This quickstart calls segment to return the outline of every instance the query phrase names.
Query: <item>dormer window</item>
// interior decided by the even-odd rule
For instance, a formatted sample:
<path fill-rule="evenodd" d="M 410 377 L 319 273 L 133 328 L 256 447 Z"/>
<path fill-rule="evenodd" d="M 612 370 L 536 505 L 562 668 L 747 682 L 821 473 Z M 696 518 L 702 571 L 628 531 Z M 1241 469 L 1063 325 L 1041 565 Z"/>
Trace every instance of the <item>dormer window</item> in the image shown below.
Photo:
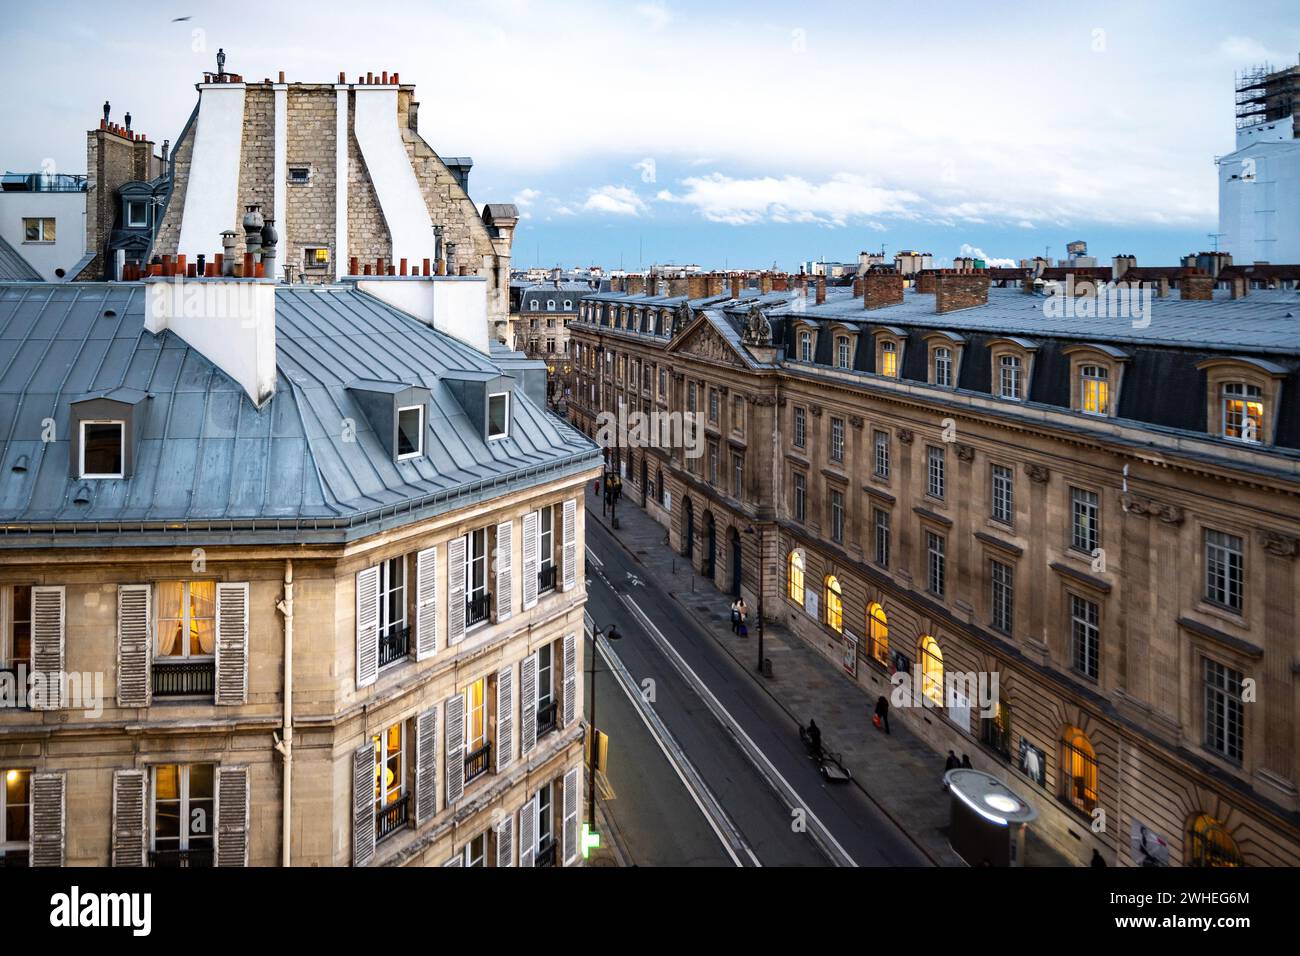
<path fill-rule="evenodd" d="M 1250 443 L 1260 443 L 1263 429 L 1264 415 L 1263 393 L 1259 387 L 1241 382 L 1227 382 L 1222 387 L 1222 437 Z"/>
<path fill-rule="evenodd" d="M 424 452 L 423 443 L 425 406 L 421 405 L 399 407 L 397 415 L 397 457 L 398 461 L 421 456 Z"/>
<path fill-rule="evenodd" d="M 145 200 L 131 200 L 126 203 L 126 227 L 131 228 L 147 228 L 149 224 L 149 203 Z"/>
<path fill-rule="evenodd" d="M 898 374 L 898 351 L 896 342 L 886 340 L 881 342 L 880 349 L 880 360 L 879 373 L 885 376 L 897 378 Z"/>
<path fill-rule="evenodd" d="M 510 394 L 506 392 L 489 394 L 488 401 L 487 436 L 489 441 L 508 437 L 509 425 L 509 406 Z"/>
<path fill-rule="evenodd" d="M 851 365 L 851 344 L 850 339 L 846 336 L 838 336 L 836 339 L 836 366 L 838 369 L 845 370 L 849 369 Z"/>
<path fill-rule="evenodd" d="M 811 362 L 813 359 L 812 332 L 805 330 L 799 333 L 799 360 L 805 362 Z"/>
<path fill-rule="evenodd" d="M 999 359 L 999 397 L 1015 401 L 1023 400 L 1023 371 L 1022 362 L 1019 356 L 1011 355 L 1002 355 Z"/>
<path fill-rule="evenodd" d="M 1286 368 L 1273 362 L 1253 357 L 1224 357 L 1211 359 L 1197 366 L 1206 373 L 1208 431 L 1215 436 L 1241 443 L 1267 445 L 1274 441 L 1278 408 L 1282 385 L 1288 373 Z"/>
<path fill-rule="evenodd" d="M 1080 368 L 1080 408 L 1086 414 L 1105 416 L 1109 413 L 1110 395 L 1109 368 L 1098 365 L 1085 365 Z"/>
<path fill-rule="evenodd" d="M 953 380 L 952 373 L 952 351 L 946 347 L 939 347 L 934 350 L 933 357 L 934 384 L 941 387 L 952 387 Z"/>
<path fill-rule="evenodd" d="M 80 424 L 80 477 L 85 478 L 123 478 L 125 473 L 125 447 L 126 423 L 122 420 L 83 420 Z"/>

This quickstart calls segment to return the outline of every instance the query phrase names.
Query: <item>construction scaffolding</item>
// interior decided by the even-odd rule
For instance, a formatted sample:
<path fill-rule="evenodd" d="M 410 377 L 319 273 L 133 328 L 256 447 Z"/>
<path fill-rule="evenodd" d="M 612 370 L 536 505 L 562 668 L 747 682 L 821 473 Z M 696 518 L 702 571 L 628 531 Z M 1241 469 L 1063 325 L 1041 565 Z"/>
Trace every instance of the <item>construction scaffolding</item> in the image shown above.
<path fill-rule="evenodd" d="M 1235 75 L 1236 125 L 1238 129 L 1264 122 L 1283 120 L 1296 116 L 1300 111 L 1300 65 L 1278 70 L 1269 64 L 1262 64 Z"/>

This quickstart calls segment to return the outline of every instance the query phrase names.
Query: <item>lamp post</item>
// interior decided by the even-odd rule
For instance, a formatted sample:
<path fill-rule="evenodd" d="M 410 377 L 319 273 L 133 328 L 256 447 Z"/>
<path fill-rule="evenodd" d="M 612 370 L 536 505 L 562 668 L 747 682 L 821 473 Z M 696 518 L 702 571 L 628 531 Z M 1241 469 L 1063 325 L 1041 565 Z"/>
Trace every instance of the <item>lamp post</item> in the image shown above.
<path fill-rule="evenodd" d="M 593 626 L 592 633 L 592 644 L 589 670 L 591 689 L 591 702 L 589 735 L 590 739 L 589 778 L 589 832 L 595 832 L 596 822 L 595 784 L 598 753 L 598 742 L 596 722 L 596 675 L 597 639 L 603 635 L 608 640 L 616 640 L 620 637 L 615 626 L 611 625 L 604 629 Z"/>
<path fill-rule="evenodd" d="M 755 535 L 757 544 L 759 575 L 758 606 L 758 654 L 757 669 L 760 674 L 764 674 L 764 613 L 763 609 L 764 591 L 764 560 L 762 550 L 762 532 L 753 526 L 745 528 L 745 533 Z"/>

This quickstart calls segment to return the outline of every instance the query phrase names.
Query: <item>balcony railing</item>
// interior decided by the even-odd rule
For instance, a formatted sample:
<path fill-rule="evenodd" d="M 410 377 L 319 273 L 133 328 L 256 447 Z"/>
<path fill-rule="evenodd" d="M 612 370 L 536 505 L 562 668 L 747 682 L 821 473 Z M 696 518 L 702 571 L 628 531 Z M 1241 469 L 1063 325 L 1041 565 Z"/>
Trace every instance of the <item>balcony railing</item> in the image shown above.
<path fill-rule="evenodd" d="M 492 745 L 490 741 L 476 750 L 468 754 L 465 759 L 464 770 L 465 783 L 467 784 L 488 770 Z"/>
<path fill-rule="evenodd" d="M 492 596 L 491 592 L 485 591 L 467 599 L 466 606 L 466 627 L 468 628 L 487 620 L 490 614 Z"/>
<path fill-rule="evenodd" d="M 210 696 L 214 694 L 215 662 L 211 660 L 203 661 L 169 661 L 155 660 L 152 669 L 153 696 L 157 697 Z"/>
<path fill-rule="evenodd" d="M 539 593 L 544 593 L 555 590 L 557 579 L 557 566 L 553 564 L 538 571 L 538 589 Z"/>
<path fill-rule="evenodd" d="M 407 824 L 408 820 L 410 795 L 408 794 L 403 796 L 398 800 L 384 805 L 376 815 L 376 840 L 382 840 Z"/>
<path fill-rule="evenodd" d="M 410 627 L 403 625 L 392 625 L 380 633 L 379 640 L 379 667 L 383 667 L 407 656 L 409 652 Z"/>
<path fill-rule="evenodd" d="M 537 736 L 540 737 L 557 729 L 558 701 L 553 699 L 547 703 L 539 705 L 537 709 Z"/>
<path fill-rule="evenodd" d="M 539 848 L 536 854 L 535 863 L 536 867 L 555 867 L 557 864 L 557 845 L 553 838 L 547 838 L 547 842 Z"/>
<path fill-rule="evenodd" d="M 150 866 L 160 868 L 170 868 L 213 867 L 213 848 L 209 846 L 200 848 L 153 850 L 149 851 L 149 860 Z"/>
<path fill-rule="evenodd" d="M 29 857 L 27 848 L 20 850 L 16 850 L 0 851 L 0 868 L 25 868 L 29 867 Z"/>

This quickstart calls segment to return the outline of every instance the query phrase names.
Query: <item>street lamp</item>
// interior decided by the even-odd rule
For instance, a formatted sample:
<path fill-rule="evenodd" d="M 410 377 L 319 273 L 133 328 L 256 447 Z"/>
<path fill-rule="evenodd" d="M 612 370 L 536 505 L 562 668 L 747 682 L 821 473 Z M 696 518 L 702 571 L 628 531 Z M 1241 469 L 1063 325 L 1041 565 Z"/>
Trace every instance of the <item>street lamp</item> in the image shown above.
<path fill-rule="evenodd" d="M 753 526 L 745 528 L 745 533 L 755 535 L 757 544 L 759 573 L 758 606 L 758 656 L 757 669 L 760 674 L 764 674 L 764 614 L 763 610 L 764 588 L 764 559 L 762 549 L 762 532 Z"/>
<path fill-rule="evenodd" d="M 591 691 L 591 699 L 589 735 L 590 741 L 589 774 L 589 815 L 588 832 L 596 833 L 596 814 L 595 791 L 596 771 L 598 755 L 598 741 L 596 725 L 596 673 L 597 639 L 602 636 L 609 640 L 616 640 L 620 638 L 615 625 L 611 625 L 604 629 L 593 626 L 592 633 L 592 647 L 589 670 Z"/>

